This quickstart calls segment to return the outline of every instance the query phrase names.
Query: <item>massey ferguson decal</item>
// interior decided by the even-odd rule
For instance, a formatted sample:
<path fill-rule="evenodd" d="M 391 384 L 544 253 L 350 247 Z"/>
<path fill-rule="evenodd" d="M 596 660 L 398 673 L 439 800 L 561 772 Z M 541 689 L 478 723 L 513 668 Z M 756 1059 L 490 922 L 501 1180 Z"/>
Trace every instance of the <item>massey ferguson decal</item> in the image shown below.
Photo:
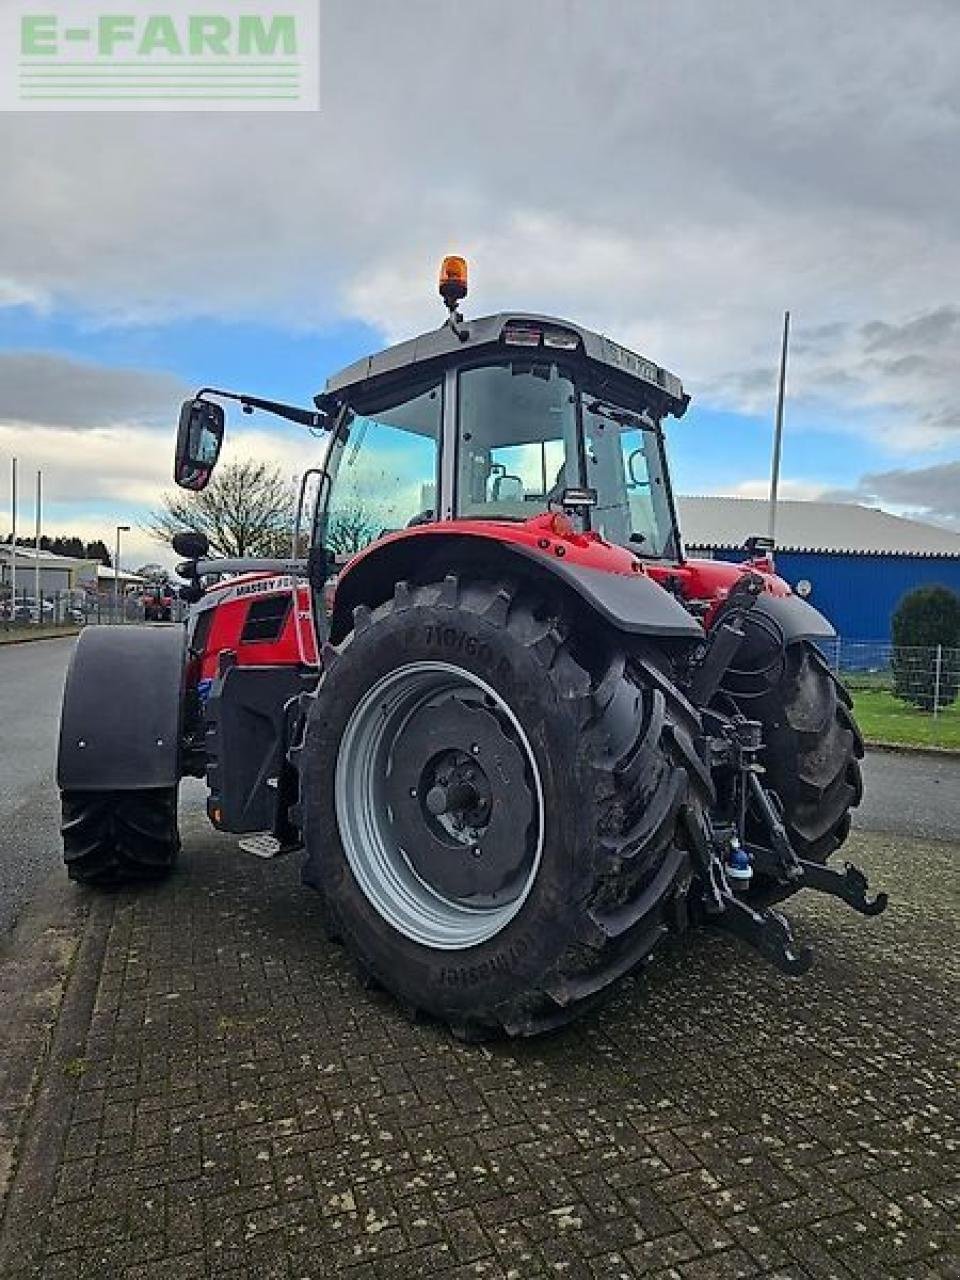
<path fill-rule="evenodd" d="M 228 598 L 238 598 L 253 594 L 260 594 L 278 592 L 284 590 L 291 590 L 294 584 L 292 576 L 286 575 L 277 577 L 259 579 L 240 584 L 234 589 L 234 596 L 221 597 L 222 600 Z"/>

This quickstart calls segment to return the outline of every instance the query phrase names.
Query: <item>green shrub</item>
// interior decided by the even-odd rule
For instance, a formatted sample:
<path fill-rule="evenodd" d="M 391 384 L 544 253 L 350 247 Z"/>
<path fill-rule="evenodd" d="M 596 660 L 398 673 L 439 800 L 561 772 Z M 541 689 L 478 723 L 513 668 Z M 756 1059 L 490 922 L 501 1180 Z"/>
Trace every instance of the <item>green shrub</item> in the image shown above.
<path fill-rule="evenodd" d="M 892 624 L 894 691 L 897 697 L 927 711 L 933 710 L 935 698 L 937 646 L 949 651 L 960 648 L 960 594 L 947 587 L 934 585 L 919 587 L 902 598 L 894 615 Z M 954 651 L 941 665 L 937 702 L 939 707 L 949 706 L 957 697 L 959 685 L 957 656 Z"/>

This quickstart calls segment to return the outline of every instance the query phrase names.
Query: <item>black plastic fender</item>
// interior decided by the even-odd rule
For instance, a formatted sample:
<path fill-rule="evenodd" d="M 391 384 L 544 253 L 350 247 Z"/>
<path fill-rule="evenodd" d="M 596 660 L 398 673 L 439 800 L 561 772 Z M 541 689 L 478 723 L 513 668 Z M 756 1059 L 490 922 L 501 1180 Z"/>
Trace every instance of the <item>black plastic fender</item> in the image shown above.
<path fill-rule="evenodd" d="M 732 686 L 728 677 L 724 677 L 724 686 L 731 692 L 745 692 L 737 683 L 739 677 L 749 678 L 769 671 L 780 660 L 785 649 L 792 644 L 802 641 L 818 642 L 835 636 L 835 629 L 818 610 L 796 595 L 776 596 L 771 593 L 763 593 L 742 617 L 744 638 L 734 657 L 731 667 Z M 714 629 L 729 612 L 723 607 L 712 624 Z"/>
<path fill-rule="evenodd" d="M 777 596 L 765 592 L 759 596 L 751 612 L 762 614 L 773 620 L 782 631 L 786 644 L 801 639 L 817 640 L 835 637 L 836 633 L 831 623 L 815 608 L 799 596 Z"/>
<path fill-rule="evenodd" d="M 180 748 L 185 656 L 185 631 L 179 625 L 118 625 L 87 627 L 80 633 L 66 678 L 61 718 L 57 771 L 58 786 L 65 791 L 104 790 L 134 790 L 175 786 L 180 777 Z"/>
<path fill-rule="evenodd" d="M 516 551 L 562 581 L 618 631 L 628 634 L 694 640 L 703 639 L 703 628 L 672 594 L 642 572 L 631 575 L 607 572 L 527 551 L 519 546 Z"/>
<path fill-rule="evenodd" d="M 389 542 L 365 554 L 354 567 L 347 566 L 335 595 L 331 639 L 337 644 L 350 629 L 353 609 L 360 603 L 372 608 L 392 597 L 396 581 L 415 577 L 420 581 L 438 578 L 467 563 L 479 573 L 515 573 L 522 564 L 528 578 L 537 572 L 558 582 L 616 630 L 627 635 L 643 635 L 697 642 L 705 636 L 700 624 L 671 593 L 643 574 L 616 574 L 593 569 L 511 543 L 453 532 L 448 535 L 433 535 Z"/>

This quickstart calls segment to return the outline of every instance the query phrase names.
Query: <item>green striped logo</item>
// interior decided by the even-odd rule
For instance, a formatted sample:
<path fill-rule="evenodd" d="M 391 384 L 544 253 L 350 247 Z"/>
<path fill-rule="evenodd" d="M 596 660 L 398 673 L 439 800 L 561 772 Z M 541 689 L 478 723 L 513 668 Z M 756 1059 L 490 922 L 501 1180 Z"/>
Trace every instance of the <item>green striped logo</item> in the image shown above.
<path fill-rule="evenodd" d="M 0 14 L 0 110 L 256 110 L 318 110 L 318 0 L 219 0 L 159 0 L 157 7 L 130 0 L 4 0 Z"/>

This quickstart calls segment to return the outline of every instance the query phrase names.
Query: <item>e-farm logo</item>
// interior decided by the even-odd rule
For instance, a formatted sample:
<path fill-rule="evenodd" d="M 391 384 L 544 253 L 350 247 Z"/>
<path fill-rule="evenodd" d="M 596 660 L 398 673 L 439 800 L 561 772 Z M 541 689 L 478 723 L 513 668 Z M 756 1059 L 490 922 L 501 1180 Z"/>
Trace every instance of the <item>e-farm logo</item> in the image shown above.
<path fill-rule="evenodd" d="M 24 111 L 308 111 L 318 110 L 318 0 L 4 0 L 0 5 L 0 109 Z"/>

